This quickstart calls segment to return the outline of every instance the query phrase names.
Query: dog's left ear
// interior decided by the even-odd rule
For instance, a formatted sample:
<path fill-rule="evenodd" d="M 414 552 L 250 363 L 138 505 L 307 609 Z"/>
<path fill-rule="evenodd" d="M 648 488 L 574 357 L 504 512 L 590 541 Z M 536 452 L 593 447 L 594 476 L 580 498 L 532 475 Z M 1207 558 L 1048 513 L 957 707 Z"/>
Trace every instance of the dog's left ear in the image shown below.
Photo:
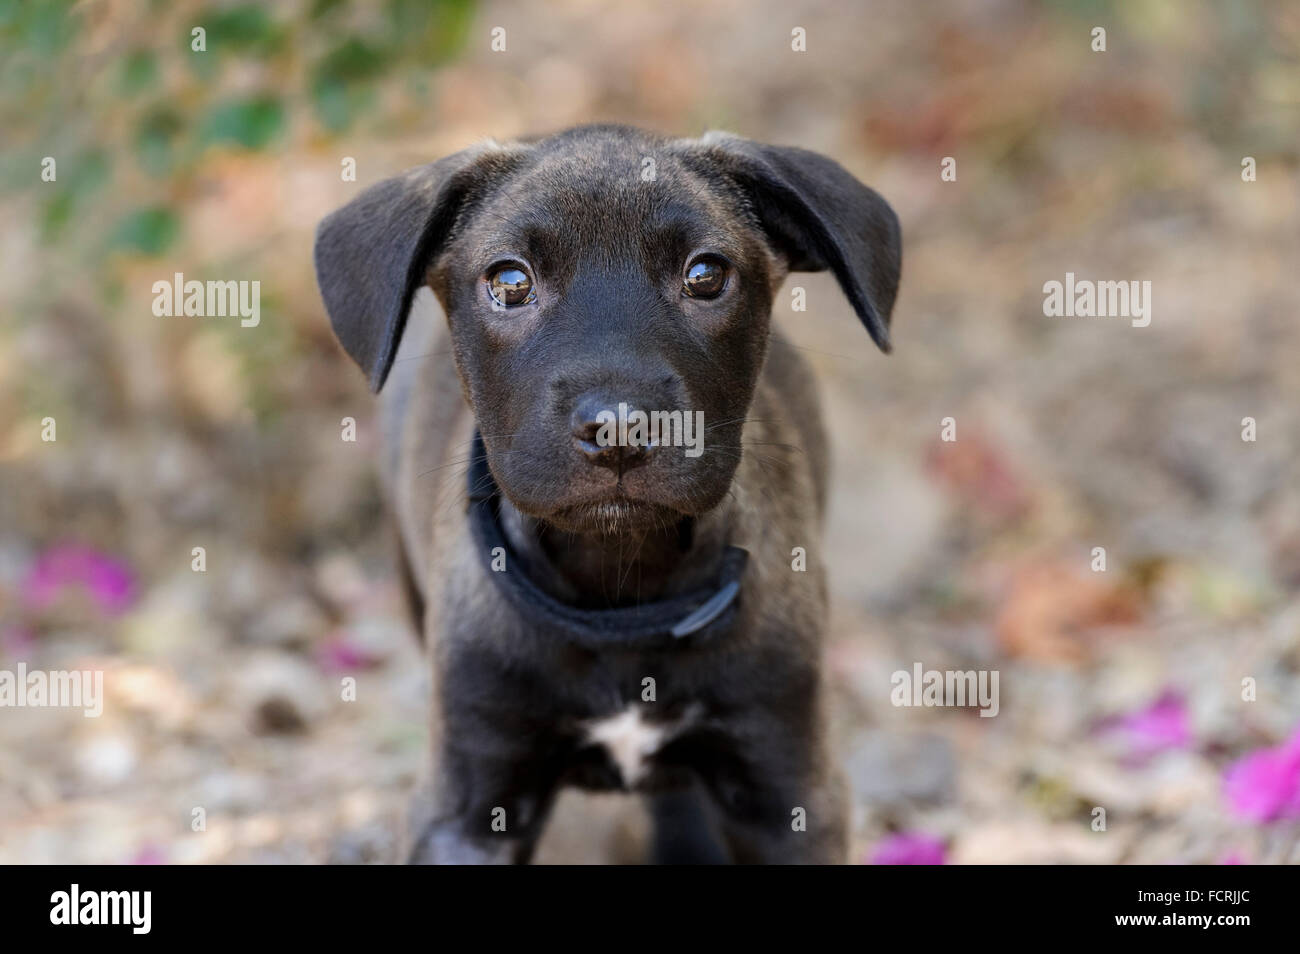
<path fill-rule="evenodd" d="M 366 374 L 372 391 L 379 391 L 391 368 L 415 293 L 424 284 L 427 268 L 451 234 L 459 217 L 465 214 L 475 199 L 515 165 L 522 150 L 487 142 L 371 186 L 351 202 L 326 217 L 317 228 L 314 255 L 318 285 L 337 339 Z"/>
<path fill-rule="evenodd" d="M 767 234 L 788 260 L 791 271 L 831 270 L 862 323 L 883 352 L 891 351 L 889 322 L 898 286 L 901 267 L 901 233 L 896 213 L 878 193 L 862 184 L 837 163 L 817 153 L 798 148 L 766 145 L 716 130 L 702 137 L 693 151 L 736 183 L 748 196 Z"/>

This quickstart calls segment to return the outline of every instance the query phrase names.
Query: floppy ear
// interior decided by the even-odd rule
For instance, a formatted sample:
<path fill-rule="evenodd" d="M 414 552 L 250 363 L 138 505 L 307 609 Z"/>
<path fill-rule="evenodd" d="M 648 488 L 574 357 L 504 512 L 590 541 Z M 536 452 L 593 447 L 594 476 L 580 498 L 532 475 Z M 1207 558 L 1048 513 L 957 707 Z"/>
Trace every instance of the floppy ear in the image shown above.
<path fill-rule="evenodd" d="M 345 350 L 366 373 L 372 391 L 379 391 L 389 373 L 415 293 L 424 284 L 427 267 L 450 237 L 459 218 L 489 184 L 513 166 L 520 152 L 491 143 L 469 149 L 376 184 L 324 219 L 317 228 L 314 253 L 317 282 L 334 331 Z"/>
<path fill-rule="evenodd" d="M 698 140 L 707 160 L 735 182 L 749 198 L 762 225 L 776 247 L 787 257 L 791 271 L 832 271 L 863 325 L 883 352 L 890 352 L 889 322 L 901 273 L 901 235 L 897 216 L 885 200 L 830 159 L 805 149 L 765 145 L 715 130 Z"/>

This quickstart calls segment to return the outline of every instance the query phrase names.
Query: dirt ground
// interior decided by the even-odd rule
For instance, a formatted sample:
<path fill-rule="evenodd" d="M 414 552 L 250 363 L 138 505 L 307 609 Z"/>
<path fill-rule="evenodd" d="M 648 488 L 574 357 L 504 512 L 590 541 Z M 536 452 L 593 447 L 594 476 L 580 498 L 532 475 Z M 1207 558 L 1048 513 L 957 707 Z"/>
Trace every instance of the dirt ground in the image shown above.
<path fill-rule="evenodd" d="M 832 579 L 831 666 L 840 752 L 854 786 L 855 862 L 926 846 L 947 863 L 1300 863 L 1300 758 L 1284 758 L 1300 724 L 1300 8 L 1293 4 L 1018 2 L 902 3 L 619 3 L 616 11 L 572 0 L 519 12 L 503 2 L 466 6 L 463 46 L 431 67 L 383 83 L 368 113 L 339 133 L 294 108 L 270 147 L 211 146 L 171 178 L 122 166 L 55 240 L 43 234 L 50 183 L 0 190 L 0 306 L 0 669 L 103 669 L 104 715 L 54 708 L 0 708 L 0 862 L 375 862 L 395 859 L 407 795 L 425 760 L 426 669 L 404 618 L 372 467 L 376 440 L 364 380 L 334 343 L 314 285 L 310 249 L 315 222 L 371 181 L 490 136 L 502 138 L 610 119 L 692 136 L 712 127 L 826 152 L 888 198 L 904 224 L 904 268 L 891 357 L 877 353 L 829 276 L 795 275 L 777 297 L 776 319 L 817 370 L 836 461 L 823 553 Z M 91 5 L 89 24 L 69 42 L 71 110 L 57 127 L 34 114 L 62 100 L 6 104 L 23 156 L 59 153 L 61 135 L 117 136 L 109 71 L 125 37 L 150 36 L 116 4 Z M 176 272 L 262 279 L 261 325 L 153 316 L 151 284 Z M 1089 279 L 1150 281 L 1151 320 L 1045 317 L 1043 284 L 1070 273 Z M 999 711 L 894 705 L 891 674 L 922 669 L 998 671 Z M 163 196 L 182 212 L 180 232 L 164 251 L 106 251 L 94 236 L 120 210 Z M 220 84 L 231 90 L 294 85 L 294 63 L 317 48 L 305 39 L 275 60 L 238 55 L 198 81 L 163 68 L 158 83 Z M 201 5 L 177 4 L 157 36 L 185 36 Z M 358 182 L 340 181 L 340 157 L 356 158 Z M 357 441 L 340 440 L 342 418 L 355 417 Z M 508 30 L 505 52 L 490 49 L 495 25 Z M 791 310 L 793 286 L 806 289 L 807 311 Z M 1107 29 L 1107 51 L 1092 50 L 1094 26 Z M 790 49 L 795 27 L 806 30 L 807 53 Z M 57 441 L 41 440 L 45 417 L 57 419 Z M 940 178 L 943 158 L 956 159 L 956 181 Z M 342 679 L 356 679 L 355 701 L 341 700 Z"/>

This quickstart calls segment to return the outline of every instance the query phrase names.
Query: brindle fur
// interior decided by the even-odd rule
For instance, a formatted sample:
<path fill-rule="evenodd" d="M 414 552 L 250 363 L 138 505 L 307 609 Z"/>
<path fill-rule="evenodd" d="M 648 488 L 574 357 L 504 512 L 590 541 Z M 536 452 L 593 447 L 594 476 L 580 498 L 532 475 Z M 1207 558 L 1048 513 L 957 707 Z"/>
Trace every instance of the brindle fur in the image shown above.
<path fill-rule="evenodd" d="M 827 446 L 813 380 L 798 352 L 770 327 L 771 299 L 790 270 L 832 269 L 869 332 L 885 350 L 900 261 L 897 221 L 883 200 L 824 157 L 713 134 L 701 140 L 670 140 L 623 127 L 585 127 L 537 142 L 478 147 L 381 184 L 326 220 L 318 234 L 317 267 L 323 295 L 340 340 L 378 387 L 385 448 L 382 470 L 399 528 L 404 569 L 432 661 L 434 768 L 417 804 L 411 858 L 423 862 L 522 862 L 531 857 L 556 795 L 563 787 L 620 788 L 623 781 L 604 751 L 586 743 L 581 724 L 642 704 L 647 719 L 674 727 L 640 790 L 669 799 L 693 792 L 715 845 L 701 846 L 700 859 L 745 862 L 842 862 L 847 854 L 847 801 L 829 749 L 822 656 L 827 597 L 818 544 L 826 498 Z M 743 546 L 751 554 L 734 625 L 723 635 L 652 650 L 619 646 L 593 652 L 545 634 L 503 599 L 478 552 L 466 518 L 466 471 L 476 425 L 500 490 L 507 536 L 552 596 L 588 607 L 621 606 L 696 589 L 712 580 L 724 546 Z M 708 430 L 701 458 L 658 452 L 648 465 L 616 474 L 591 465 L 569 449 L 567 413 L 575 394 L 597 385 L 633 395 L 644 405 L 703 409 Z M 672 284 L 700 237 L 710 247 L 725 247 L 739 286 L 712 311 L 673 300 Z M 481 293 L 483 272 L 500 252 L 525 249 L 547 304 L 527 313 L 494 313 Z M 582 504 L 616 482 L 641 504 L 621 523 L 598 520 Z M 807 572 L 792 571 L 794 547 L 807 550 Z M 656 700 L 641 703 L 645 678 L 655 680 Z M 656 161 L 653 182 L 641 177 L 647 155 Z M 806 831 L 791 824 L 797 808 L 806 812 Z"/>

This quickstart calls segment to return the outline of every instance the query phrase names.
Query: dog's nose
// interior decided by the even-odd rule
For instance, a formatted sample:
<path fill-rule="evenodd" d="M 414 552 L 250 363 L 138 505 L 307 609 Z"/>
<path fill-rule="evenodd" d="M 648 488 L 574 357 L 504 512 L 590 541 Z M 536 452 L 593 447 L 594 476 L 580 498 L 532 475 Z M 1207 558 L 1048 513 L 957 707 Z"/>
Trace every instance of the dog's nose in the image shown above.
<path fill-rule="evenodd" d="M 628 420 L 635 421 L 635 406 L 598 392 L 590 392 L 577 398 L 570 420 L 575 446 L 591 463 L 621 471 L 642 463 L 653 448 L 648 433 L 639 436 Z"/>

